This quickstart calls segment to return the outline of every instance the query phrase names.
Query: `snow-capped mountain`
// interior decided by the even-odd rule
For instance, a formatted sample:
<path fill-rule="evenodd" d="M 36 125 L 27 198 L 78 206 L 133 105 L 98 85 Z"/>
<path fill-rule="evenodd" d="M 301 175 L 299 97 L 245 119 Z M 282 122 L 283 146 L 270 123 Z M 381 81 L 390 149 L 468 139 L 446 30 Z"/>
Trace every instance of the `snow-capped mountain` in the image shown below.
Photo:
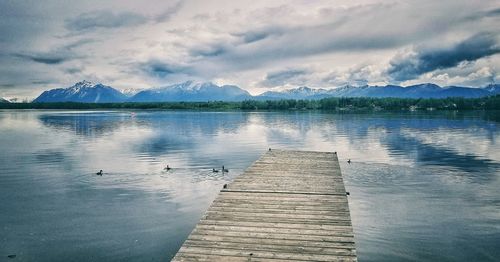
<path fill-rule="evenodd" d="M 483 88 L 485 90 L 493 94 L 500 94 L 500 84 L 491 84 Z"/>
<path fill-rule="evenodd" d="M 324 89 L 315 89 L 303 86 L 294 89 L 290 89 L 283 91 L 268 91 L 261 94 L 256 97 L 261 100 L 265 100 L 267 99 L 271 100 L 276 99 L 320 99 L 328 96 L 328 90 Z"/>
<path fill-rule="evenodd" d="M 246 91 L 234 85 L 227 85 L 219 86 L 209 82 L 202 83 L 198 83 L 191 81 L 186 81 L 188 82 L 144 90 L 131 97 L 128 101 L 133 102 L 152 102 L 175 101 L 239 101 L 252 98 L 252 96 Z"/>
<path fill-rule="evenodd" d="M 36 98 L 33 102 L 72 102 L 95 103 L 123 102 L 128 98 L 123 94 L 117 90 L 111 87 L 100 84 L 95 84 L 85 80 L 80 82 L 79 82 L 72 86 L 67 88 L 59 88 L 50 90 L 43 92 L 40 96 Z"/>
<path fill-rule="evenodd" d="M 421 84 L 404 87 L 395 85 L 377 86 L 351 87 L 347 88 L 348 92 L 344 92 L 347 90 L 340 90 L 334 89 L 330 92 L 333 96 L 358 97 L 367 97 L 382 98 L 386 97 L 409 98 L 435 98 L 458 97 L 462 97 L 471 98 L 487 96 L 492 94 L 480 88 L 460 87 L 457 86 L 441 87 L 437 85 L 429 83 Z"/>
<path fill-rule="evenodd" d="M 45 91 L 32 102 L 82 102 L 86 103 L 139 102 L 175 102 L 184 101 L 188 102 L 199 101 L 241 101 L 247 99 L 269 100 L 292 99 L 305 99 L 310 100 L 331 97 L 364 97 L 383 98 L 387 97 L 406 98 L 436 98 L 457 97 L 474 98 L 500 94 L 500 85 L 493 84 L 480 88 L 463 87 L 457 86 L 441 87 L 437 85 L 428 83 L 404 87 L 395 85 L 377 86 L 345 86 L 331 89 L 311 88 L 305 86 L 281 91 L 269 91 L 253 97 L 246 91 L 234 85 L 225 85 L 219 86 L 209 82 L 202 83 L 189 81 L 183 83 L 143 90 L 138 92 L 134 95 L 125 94 L 111 87 L 86 81 L 82 81 L 68 88 L 61 88 Z"/>
<path fill-rule="evenodd" d="M 261 99 L 319 99 L 327 97 L 362 97 L 385 98 L 389 97 L 404 98 L 437 98 L 456 97 L 475 98 L 498 94 L 500 90 L 499 85 L 493 85 L 483 88 L 460 87 L 456 86 L 442 87 L 434 84 L 427 83 L 404 87 L 395 85 L 377 86 L 345 86 L 332 89 L 314 89 L 303 87 L 281 91 L 271 91 L 263 93 L 256 98 Z"/>
<path fill-rule="evenodd" d="M 131 97 L 135 95 L 144 89 L 128 88 L 128 89 L 124 89 L 120 90 L 121 93 L 128 97 Z"/>
<path fill-rule="evenodd" d="M 8 100 L 0 97 L 0 103 L 10 103 Z"/>

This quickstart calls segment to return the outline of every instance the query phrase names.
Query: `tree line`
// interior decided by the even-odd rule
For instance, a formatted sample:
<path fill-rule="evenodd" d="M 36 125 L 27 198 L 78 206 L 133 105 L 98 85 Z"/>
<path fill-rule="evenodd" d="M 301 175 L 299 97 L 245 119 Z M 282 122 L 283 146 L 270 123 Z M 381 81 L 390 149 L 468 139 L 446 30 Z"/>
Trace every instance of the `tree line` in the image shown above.
<path fill-rule="evenodd" d="M 0 109 L 156 109 L 179 110 L 317 110 L 340 111 L 374 111 L 423 110 L 500 110 L 500 95 L 478 98 L 466 98 L 456 97 L 437 99 L 418 99 L 396 98 L 338 97 L 325 98 L 318 100 L 295 100 L 291 99 L 287 100 L 247 100 L 239 102 L 210 101 L 204 102 L 173 102 L 109 103 L 85 103 L 69 102 L 47 103 L 0 103 Z"/>

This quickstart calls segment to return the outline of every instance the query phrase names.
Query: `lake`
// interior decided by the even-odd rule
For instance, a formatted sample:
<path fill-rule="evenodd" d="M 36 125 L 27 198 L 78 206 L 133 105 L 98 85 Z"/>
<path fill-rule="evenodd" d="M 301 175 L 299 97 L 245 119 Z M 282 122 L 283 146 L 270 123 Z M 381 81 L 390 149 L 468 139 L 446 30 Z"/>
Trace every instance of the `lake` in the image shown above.
<path fill-rule="evenodd" d="M 172 258 L 224 184 L 239 175 L 269 148 L 327 151 L 337 151 L 349 199 L 359 261 L 500 261 L 500 112 L 438 112 L 343 114 L 312 112 L 234 112 L 148 111 L 26 111 L 5 110 L 0 113 L 0 260 L 8 260 L 7 256 L 15 253 L 14 261 L 167 261 Z M 226 174 L 210 172 L 223 165 L 231 171 Z M 95 173 L 102 169 L 104 174 L 98 177 Z M 165 172 L 166 164 L 174 169 Z"/>

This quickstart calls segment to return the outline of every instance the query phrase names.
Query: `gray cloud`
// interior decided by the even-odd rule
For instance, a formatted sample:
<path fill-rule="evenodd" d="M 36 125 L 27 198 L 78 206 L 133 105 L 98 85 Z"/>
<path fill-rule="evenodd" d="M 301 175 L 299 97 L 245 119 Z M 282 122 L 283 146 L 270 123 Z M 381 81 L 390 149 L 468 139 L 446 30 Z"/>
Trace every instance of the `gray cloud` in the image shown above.
<path fill-rule="evenodd" d="M 89 12 L 81 14 L 77 17 L 66 20 L 66 28 L 73 31 L 84 31 L 91 30 L 99 28 L 115 28 L 122 27 L 135 26 L 143 24 L 149 20 L 144 16 L 136 13 L 128 12 L 124 12 L 114 13 L 108 10 L 101 10 L 99 11 Z"/>
<path fill-rule="evenodd" d="M 220 43 L 216 42 L 218 43 L 208 44 L 204 44 L 196 46 L 189 50 L 189 52 L 190 56 L 195 57 L 211 57 L 220 56 L 230 51 L 230 46 L 224 43 Z"/>
<path fill-rule="evenodd" d="M 30 82 L 33 84 L 39 85 L 43 85 L 52 83 L 51 81 L 47 80 L 38 80 Z"/>
<path fill-rule="evenodd" d="M 150 60 L 150 61 L 143 63 L 139 65 L 139 68 L 149 76 L 159 78 L 166 78 L 172 75 L 179 74 L 184 74 L 189 72 L 188 68 L 184 66 L 172 64 L 156 60 Z"/>
<path fill-rule="evenodd" d="M 284 70 L 267 73 L 263 81 L 259 83 L 264 87 L 277 87 L 282 86 L 286 84 L 293 83 L 297 80 L 297 78 L 304 75 L 308 73 L 308 71 L 303 69 L 286 69 L 288 70 Z"/>
<path fill-rule="evenodd" d="M 500 8 L 496 8 L 498 9 L 492 9 L 485 12 L 485 16 L 491 17 L 500 16 Z"/>
<path fill-rule="evenodd" d="M 42 3 L 38 2 L 12 1 L 0 1 L 0 42 L 2 51 L 9 47 L 17 47 L 21 41 L 23 46 L 29 46 L 32 39 L 36 39 L 42 35 L 48 30 L 52 29 L 54 23 L 49 19 L 44 18 L 46 14 L 40 11 L 37 7 Z M 46 4 L 45 7 L 50 6 L 50 4 Z"/>
<path fill-rule="evenodd" d="M 75 53 L 74 49 L 89 43 L 94 42 L 92 39 L 81 39 L 76 41 L 75 41 L 58 48 L 52 50 L 47 52 L 20 52 L 12 54 L 12 56 L 34 62 L 50 65 L 60 64 L 69 60 L 84 57 Z"/>
<path fill-rule="evenodd" d="M 75 74 L 80 73 L 84 70 L 81 68 L 75 67 L 72 67 L 64 69 L 64 73 L 65 72 L 69 74 Z"/>
<path fill-rule="evenodd" d="M 415 41 L 420 41 L 430 38 L 446 29 L 438 27 L 430 31 L 426 21 L 423 25 L 414 26 L 410 29 L 403 25 L 394 24 L 393 17 L 389 18 L 386 13 L 399 13 L 400 5 L 374 4 L 360 5 L 345 9 L 336 10 L 315 22 L 295 23 L 290 24 L 284 23 L 277 23 L 230 33 L 230 36 L 238 37 L 239 41 L 227 41 L 232 45 L 220 50 L 220 43 L 203 44 L 201 50 L 214 50 L 218 52 L 190 52 L 199 56 L 218 59 L 213 62 L 221 65 L 226 64 L 233 68 L 246 69 L 253 68 L 283 60 L 329 53 L 356 52 L 375 52 L 379 50 L 396 48 Z M 373 25 L 374 21 L 377 21 L 378 26 L 371 30 L 365 30 Z M 195 51 L 201 48 L 195 47 Z M 292 12 L 286 8 L 288 12 Z"/>
<path fill-rule="evenodd" d="M 266 32 L 259 32 L 251 31 L 243 34 L 242 36 L 244 43 L 250 43 L 258 41 L 264 39 L 270 35 Z"/>
<path fill-rule="evenodd" d="M 500 8 L 495 8 L 497 9 L 491 9 L 483 11 L 476 12 L 463 18 L 464 21 L 474 20 L 478 20 L 486 18 L 492 18 L 500 16 Z"/>
<path fill-rule="evenodd" d="M 21 58 L 30 60 L 39 63 L 47 64 L 50 65 L 55 64 L 59 64 L 72 58 L 69 58 L 71 57 L 60 54 L 44 53 L 37 53 L 39 54 L 33 53 L 29 54 L 25 53 L 27 54 L 14 54 L 14 56 Z"/>
<path fill-rule="evenodd" d="M 414 79 L 423 74 L 429 72 L 439 69 L 444 69 L 457 66 L 461 62 L 478 60 L 478 59 L 500 53 L 500 48 L 496 42 L 495 35 L 490 33 L 479 33 L 447 49 L 421 49 L 410 55 L 393 59 L 390 63 L 390 67 L 387 72 L 390 77 L 397 81 L 402 81 Z"/>
<path fill-rule="evenodd" d="M 109 10 L 101 10 L 83 13 L 73 18 L 67 19 L 65 22 L 65 26 L 68 30 L 75 31 L 91 31 L 100 28 L 114 28 L 138 26 L 146 23 L 152 21 L 157 23 L 166 22 L 182 8 L 183 2 L 179 1 L 159 14 L 150 16 L 143 15 L 138 13 L 126 11 L 120 12 L 113 12 Z"/>
<path fill-rule="evenodd" d="M 157 23 L 165 22 L 171 19 L 173 15 L 174 15 L 182 8 L 183 4 L 183 2 L 181 1 L 177 1 L 174 5 L 168 8 L 164 11 L 158 15 L 157 14 L 154 18 L 154 21 L 159 22 Z"/>
<path fill-rule="evenodd" d="M 17 85 L 11 84 L 0 84 L 0 88 L 15 88 L 16 86 Z"/>
<path fill-rule="evenodd" d="M 386 84 L 414 77 L 414 81 L 434 82 L 443 85 L 469 83 L 483 85 L 492 79 L 497 81 L 500 56 L 487 54 L 498 52 L 493 39 L 500 37 L 498 26 L 500 7 L 494 0 L 477 1 L 463 0 L 422 0 L 417 2 L 382 0 L 337 0 L 334 5 L 328 0 L 303 1 L 299 0 L 256 1 L 246 0 L 218 2 L 167 0 L 114 0 L 106 1 L 96 0 L 76 1 L 68 4 L 63 0 L 41 1 L 0 1 L 0 84 L 14 87 L 0 89 L 0 95 L 35 95 L 45 87 L 70 85 L 76 79 L 87 78 L 124 88 L 132 88 L 170 84 L 180 80 L 198 79 L 239 85 L 253 93 L 279 86 L 307 85 L 317 87 L 332 87 L 340 83 L 363 84 Z M 492 33 L 488 36 L 478 36 L 476 40 L 457 44 L 463 37 L 476 34 L 479 30 Z M 77 41 L 83 37 L 93 38 L 84 46 Z M 394 56 L 416 46 L 410 55 Z M 440 50 L 436 46 L 452 46 Z M 51 81 L 43 85 L 38 80 Z"/>
<path fill-rule="evenodd" d="M 242 42 L 246 44 L 256 42 L 272 36 L 277 36 L 281 35 L 286 31 L 291 30 L 291 27 L 287 30 L 284 28 L 279 27 L 275 26 L 269 26 L 269 27 L 245 31 L 231 34 L 242 39 Z"/>

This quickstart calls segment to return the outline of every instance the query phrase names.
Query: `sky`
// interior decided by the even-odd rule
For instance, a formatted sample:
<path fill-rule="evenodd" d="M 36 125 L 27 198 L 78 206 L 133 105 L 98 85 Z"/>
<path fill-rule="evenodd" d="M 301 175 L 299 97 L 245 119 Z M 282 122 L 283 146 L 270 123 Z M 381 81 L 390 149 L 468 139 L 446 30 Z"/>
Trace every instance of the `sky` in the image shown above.
<path fill-rule="evenodd" d="M 174 1 L 156 0 L 132 1 L 120 0 L 108 1 L 96 0 L 76 1 L 54 0 L 0 0 L 0 97 L 34 98 L 44 90 L 70 86 L 82 80 L 98 82 L 120 89 L 140 89 L 163 86 L 191 80 L 237 85 L 253 94 L 302 86 L 332 88 L 347 85 L 375 85 L 396 84 L 404 86 L 430 82 L 443 86 L 456 85 L 478 87 L 500 82 L 500 2 L 485 0 L 423 0 L 415 1 L 347 0 L 330 1 L 312 0 L 283 1 L 237 0 L 200 0 Z"/>

